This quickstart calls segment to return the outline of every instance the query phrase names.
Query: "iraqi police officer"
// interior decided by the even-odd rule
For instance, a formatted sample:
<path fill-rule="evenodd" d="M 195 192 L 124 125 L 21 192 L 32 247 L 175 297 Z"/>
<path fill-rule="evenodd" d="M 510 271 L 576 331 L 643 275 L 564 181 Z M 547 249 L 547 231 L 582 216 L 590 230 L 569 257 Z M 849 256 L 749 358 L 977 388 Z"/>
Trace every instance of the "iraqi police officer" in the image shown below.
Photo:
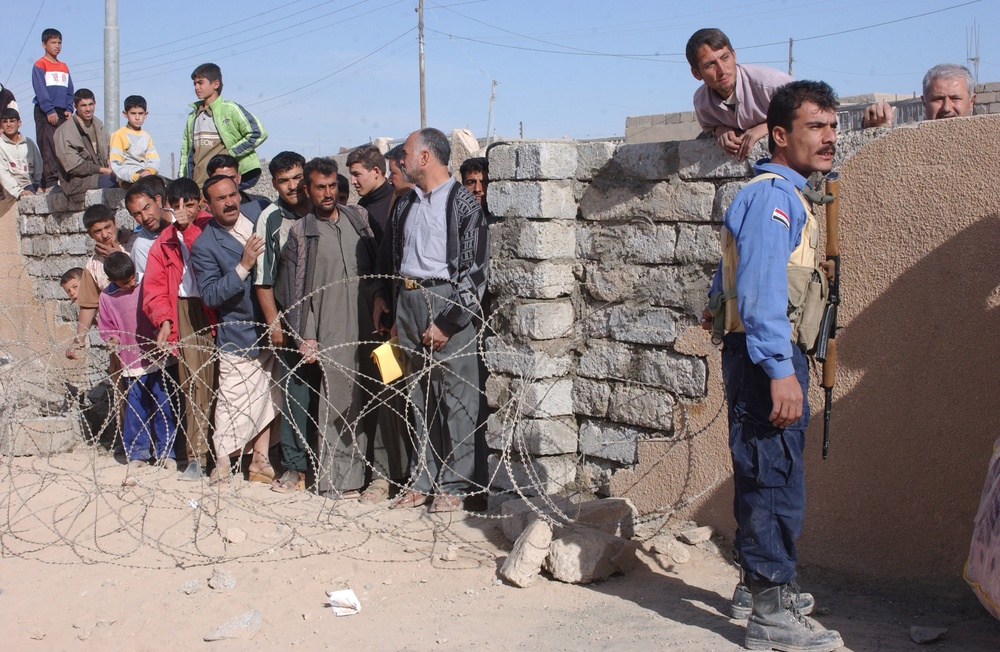
<path fill-rule="evenodd" d="M 734 599 L 734 613 L 744 602 L 750 611 L 746 637 L 747 649 L 829 651 L 842 646 L 841 636 L 806 617 L 813 604 L 812 596 L 798 593 L 794 583 L 797 557 L 796 542 L 801 532 L 805 508 L 803 450 L 809 417 L 807 352 L 815 343 L 817 331 L 798 316 L 804 311 L 812 314 L 823 308 L 825 280 L 815 261 L 819 233 L 812 202 L 821 198 L 806 182 L 810 173 L 831 171 L 835 150 L 837 97 L 824 82 L 794 81 L 780 88 L 773 96 L 767 113 L 770 157 L 755 164 L 756 177 L 737 194 L 723 219 L 721 264 L 713 280 L 705 328 L 714 313 L 713 334 L 723 340 L 722 370 L 727 399 L 735 491 L 736 547 L 746 584 L 738 587 Z M 810 294 L 809 301 L 788 300 Z"/>

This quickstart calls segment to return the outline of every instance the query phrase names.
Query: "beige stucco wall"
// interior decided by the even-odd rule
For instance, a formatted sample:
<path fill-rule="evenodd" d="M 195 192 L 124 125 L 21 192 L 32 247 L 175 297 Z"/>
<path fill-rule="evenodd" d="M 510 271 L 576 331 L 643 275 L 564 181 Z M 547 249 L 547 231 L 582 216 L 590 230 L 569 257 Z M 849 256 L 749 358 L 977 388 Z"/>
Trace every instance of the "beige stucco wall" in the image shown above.
<path fill-rule="evenodd" d="M 810 397 L 813 413 L 807 448 L 808 511 L 800 548 L 801 564 L 828 568 L 844 575 L 888 580 L 959 581 L 970 541 L 972 525 L 994 440 L 1000 437 L 1000 344 L 1000 115 L 931 122 L 895 130 L 861 149 L 841 165 L 842 327 L 838 340 L 840 363 L 832 421 L 830 459 L 821 461 L 823 398 L 815 387 Z M 710 391 L 706 400 L 679 409 L 690 420 L 689 441 L 640 443 L 638 466 L 614 476 L 613 491 L 630 496 L 643 512 L 684 499 L 695 501 L 679 513 L 733 535 L 732 484 L 727 478 L 702 495 L 713 480 L 731 473 L 726 444 L 727 430 L 717 353 L 707 346 Z M 691 331 L 686 338 L 692 347 L 706 346 L 705 338 Z"/>

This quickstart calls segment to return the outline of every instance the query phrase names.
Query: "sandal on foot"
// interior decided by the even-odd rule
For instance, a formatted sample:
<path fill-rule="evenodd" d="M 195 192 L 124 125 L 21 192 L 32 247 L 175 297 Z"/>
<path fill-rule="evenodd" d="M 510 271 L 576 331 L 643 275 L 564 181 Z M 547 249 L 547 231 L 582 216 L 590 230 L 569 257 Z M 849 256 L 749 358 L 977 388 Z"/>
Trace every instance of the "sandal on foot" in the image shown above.
<path fill-rule="evenodd" d="M 331 500 L 342 501 L 351 501 L 360 499 L 361 494 L 359 490 L 349 490 L 341 492 L 335 489 L 318 492 L 320 496 Z"/>
<path fill-rule="evenodd" d="M 359 502 L 363 504 L 374 504 L 379 503 L 387 499 L 390 488 L 389 480 L 384 479 L 377 479 L 372 482 L 364 492 L 360 496 Z"/>
<path fill-rule="evenodd" d="M 429 496 L 412 490 L 407 490 L 404 494 L 398 497 L 389 505 L 390 509 L 415 508 L 423 505 L 429 500 Z"/>
<path fill-rule="evenodd" d="M 278 493 L 291 493 L 305 490 L 305 478 L 303 473 L 293 470 L 286 470 L 279 479 L 274 480 L 271 485 L 271 490 Z"/>
<path fill-rule="evenodd" d="M 429 510 L 432 513 L 439 513 L 460 511 L 463 507 L 464 501 L 462 497 L 450 495 L 438 495 L 434 500 Z"/>
<path fill-rule="evenodd" d="M 218 486 L 230 484 L 233 477 L 231 473 L 221 473 L 219 467 L 215 467 L 209 477 L 209 486 Z"/>
<path fill-rule="evenodd" d="M 252 464 L 248 469 L 248 480 L 252 482 L 258 482 L 271 484 L 275 479 L 275 471 L 270 463 L 266 463 L 254 471 Z"/>

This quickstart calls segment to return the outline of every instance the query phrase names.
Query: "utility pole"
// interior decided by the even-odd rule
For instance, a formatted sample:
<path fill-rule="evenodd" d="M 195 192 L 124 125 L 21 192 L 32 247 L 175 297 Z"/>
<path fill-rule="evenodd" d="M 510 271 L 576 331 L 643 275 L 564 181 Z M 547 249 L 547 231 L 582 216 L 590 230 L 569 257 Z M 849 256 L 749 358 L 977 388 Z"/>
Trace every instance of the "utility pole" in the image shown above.
<path fill-rule="evenodd" d="M 419 82 L 420 104 L 420 118 L 421 130 L 427 127 L 426 115 L 425 78 L 424 49 L 424 0 L 419 0 L 418 7 L 418 30 L 419 52 Z"/>
<path fill-rule="evenodd" d="M 788 66 L 788 75 L 791 76 L 793 75 L 793 60 L 794 62 L 793 53 L 793 39 L 789 38 Z"/>
<path fill-rule="evenodd" d="M 979 81 L 979 66 L 980 62 L 979 53 L 979 31 L 978 26 L 974 20 L 972 28 L 967 34 L 967 58 L 974 80 L 974 85 L 978 85 Z"/>
<path fill-rule="evenodd" d="M 493 118 L 493 109 L 495 97 L 495 89 L 498 83 L 496 80 L 492 80 L 488 119 L 486 139 L 486 145 L 490 145 L 490 137 L 492 132 Z"/>
<path fill-rule="evenodd" d="M 119 128 L 120 103 L 119 90 L 119 39 L 118 16 L 118 0 L 105 0 L 104 57 L 104 122 L 105 128 L 110 134 Z"/>

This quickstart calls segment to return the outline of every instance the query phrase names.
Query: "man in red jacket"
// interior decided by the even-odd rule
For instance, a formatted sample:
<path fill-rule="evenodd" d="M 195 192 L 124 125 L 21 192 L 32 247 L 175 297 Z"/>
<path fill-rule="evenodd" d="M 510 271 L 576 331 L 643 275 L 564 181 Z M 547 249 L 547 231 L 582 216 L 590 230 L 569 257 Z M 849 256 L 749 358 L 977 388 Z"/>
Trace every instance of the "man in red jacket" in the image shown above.
<path fill-rule="evenodd" d="M 167 189 L 167 200 L 174 212 L 175 221 L 162 230 L 149 251 L 143 282 L 143 310 L 158 330 L 157 343 L 161 348 L 175 353 L 179 359 L 178 372 L 181 391 L 186 400 L 184 428 L 188 449 L 188 466 L 180 475 L 181 480 L 198 481 L 203 478 L 207 462 L 210 413 L 215 373 L 214 345 L 210 328 L 215 324 L 214 312 L 203 306 L 190 260 L 190 248 L 212 216 L 206 212 L 199 215 L 198 206 L 201 194 L 195 182 L 187 178 L 180 178 L 170 183 Z"/>

